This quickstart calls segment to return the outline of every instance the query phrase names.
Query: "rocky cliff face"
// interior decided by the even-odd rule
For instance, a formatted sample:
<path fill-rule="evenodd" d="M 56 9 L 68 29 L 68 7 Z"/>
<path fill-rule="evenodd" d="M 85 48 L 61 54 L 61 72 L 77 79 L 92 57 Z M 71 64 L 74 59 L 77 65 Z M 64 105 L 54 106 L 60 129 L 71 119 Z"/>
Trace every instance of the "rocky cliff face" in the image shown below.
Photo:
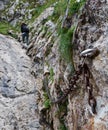
<path fill-rule="evenodd" d="M 61 22 L 63 20 L 63 16 L 60 16 L 55 22 L 52 18 L 55 8 L 56 2 L 51 6 L 43 11 L 34 21 L 30 26 L 31 27 L 30 38 L 31 42 L 26 53 L 31 58 L 32 62 L 31 74 L 35 77 L 36 90 L 39 91 L 35 95 L 38 107 L 39 121 L 42 127 L 36 129 L 48 130 L 108 130 L 108 99 L 107 76 L 107 30 L 107 22 L 108 0 L 99 0 L 88 0 L 85 5 L 78 17 L 75 15 L 71 17 L 71 22 L 69 22 L 69 18 L 65 20 L 65 24 L 64 28 L 68 29 L 75 28 L 72 38 L 72 46 L 70 46 L 71 50 L 73 49 L 73 55 L 70 55 L 71 59 L 68 63 L 63 57 L 60 53 L 60 41 L 61 37 L 57 31 L 57 27 Z M 95 57 L 85 58 L 85 66 L 82 67 L 80 71 L 78 71 L 83 59 L 80 55 L 81 52 L 86 49 L 95 47 L 100 51 Z M 21 82 L 17 91 L 21 89 L 21 93 L 31 94 L 32 90 L 28 90 L 32 87 L 23 90 Z M 92 104 L 95 99 L 96 101 L 96 107 Z M 35 100 L 31 98 L 27 104 Z M 33 115 L 29 115 L 34 118 L 38 118 Z M 26 116 L 24 120 L 28 119 Z M 23 127 L 19 129 L 23 129 Z M 20 114 L 23 115 L 23 113 Z"/>
<path fill-rule="evenodd" d="M 92 47 L 97 47 L 100 52 L 98 56 L 94 58 L 86 58 L 85 62 L 89 70 L 90 85 L 92 86 L 92 95 L 96 100 L 97 104 L 96 109 L 96 114 L 93 113 L 92 108 L 89 104 L 89 94 L 87 89 L 86 82 L 84 82 L 84 74 L 82 74 L 77 82 L 75 90 L 71 92 L 68 96 L 64 98 L 64 102 L 63 100 L 59 102 L 60 98 L 62 94 L 69 86 L 68 82 L 69 75 L 72 75 L 72 67 L 71 63 L 67 64 L 60 56 L 58 48 L 59 41 L 60 39 L 57 34 L 56 29 L 56 25 L 50 20 L 43 24 L 44 27 L 48 27 L 47 31 L 43 30 L 41 24 L 44 19 L 45 13 L 44 11 L 42 16 L 40 14 L 41 19 L 35 19 L 40 21 L 35 23 L 36 27 L 35 30 L 36 30 L 35 34 L 37 34 L 31 47 L 28 51 L 28 55 L 30 55 L 33 59 L 35 61 L 34 70 L 35 75 L 40 79 L 41 75 L 44 78 L 40 81 L 44 83 L 38 88 L 39 94 L 39 107 L 40 115 L 44 117 L 40 120 L 42 124 L 46 129 L 63 130 L 61 129 L 75 130 L 84 130 L 82 129 L 91 130 L 104 130 L 108 129 L 108 123 L 107 125 L 108 120 L 107 116 L 108 110 L 107 95 L 108 97 L 107 80 L 107 13 L 106 15 L 107 9 L 107 1 L 89 1 L 82 11 L 82 12 L 78 19 L 78 23 L 75 30 L 74 35 L 73 43 L 74 49 L 73 57 L 75 70 L 79 69 L 77 67 L 82 61 L 80 54 L 82 50 Z M 41 67 L 41 71 L 37 72 Z M 45 97 L 46 92 L 48 97 Z M 58 101 L 58 104 L 53 102 Z"/>
<path fill-rule="evenodd" d="M 38 115 L 36 111 L 38 110 L 37 107 L 36 98 L 35 96 L 37 92 L 36 91 L 36 86 L 34 77 L 32 76 L 30 72 L 31 66 L 31 61 L 29 57 L 27 56 L 26 55 L 24 50 L 22 50 L 21 45 L 13 39 L 12 38 L 1 35 L 0 36 L 0 44 L 1 42 L 0 49 L 0 129 L 3 130 L 25 130 L 23 129 L 32 130 L 36 130 L 41 129 L 39 124 Z"/>
<path fill-rule="evenodd" d="M 89 119 L 87 124 L 85 123 L 82 129 L 92 130 L 90 129 L 97 130 L 95 129 L 102 130 L 100 129 L 104 130 L 108 129 L 108 123 L 107 125 L 108 120 L 107 116 L 108 110 L 108 101 L 107 97 L 108 97 L 107 78 L 107 17 L 106 13 L 108 9 L 107 7 L 108 1 L 100 1 L 96 0 L 98 1 L 89 1 L 84 10 L 83 11 L 82 15 L 80 16 L 77 28 L 75 34 L 77 34 L 76 37 L 77 40 L 74 41 L 75 48 L 76 48 L 74 52 L 74 60 L 77 65 L 80 60 L 78 57 L 79 54 L 80 56 L 80 52 L 91 47 L 92 48 L 93 47 L 98 48 L 100 52 L 99 55 L 94 58 L 88 58 L 86 59 L 86 63 L 89 69 L 91 77 L 91 83 L 93 87 L 93 94 L 95 97 L 97 102 L 97 106 L 96 108 L 97 114 L 91 118 L 87 117 Z M 86 111 L 87 106 L 88 105 L 84 103 L 84 101 L 83 99 L 82 103 Z M 80 114 L 78 114 L 78 116 L 83 116 Z M 86 95 L 83 98 L 86 99 Z M 85 115 L 87 115 L 87 112 L 85 112 Z"/>
<path fill-rule="evenodd" d="M 22 22 L 22 20 L 27 21 L 27 23 L 30 22 L 30 21 L 35 14 L 35 9 L 37 6 L 38 5 L 40 6 L 44 4 L 46 0 L 38 0 L 34 1 L 34 0 L 29 1 L 29 0 L 28 1 L 22 0 L 23 1 L 17 0 L 7 0 L 3 1 L 0 1 L 1 7 L 0 5 L 1 14 L 0 18 L 9 22 L 10 23 L 12 24 L 10 25 L 16 26 L 17 23 Z"/>
<path fill-rule="evenodd" d="M 4 6 L 7 5 L 9 1 L 10 0 L 0 0 L 0 10 L 2 10 L 6 7 Z"/>

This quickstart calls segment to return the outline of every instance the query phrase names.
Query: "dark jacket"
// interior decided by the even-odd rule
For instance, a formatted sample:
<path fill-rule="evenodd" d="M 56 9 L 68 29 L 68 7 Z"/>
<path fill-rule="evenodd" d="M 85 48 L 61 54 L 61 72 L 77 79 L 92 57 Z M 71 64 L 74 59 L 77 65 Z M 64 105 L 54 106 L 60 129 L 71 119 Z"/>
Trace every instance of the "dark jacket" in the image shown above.
<path fill-rule="evenodd" d="M 23 33 L 26 32 L 24 33 L 29 33 L 29 29 L 25 23 L 24 23 L 22 24 L 21 25 L 21 32 Z"/>

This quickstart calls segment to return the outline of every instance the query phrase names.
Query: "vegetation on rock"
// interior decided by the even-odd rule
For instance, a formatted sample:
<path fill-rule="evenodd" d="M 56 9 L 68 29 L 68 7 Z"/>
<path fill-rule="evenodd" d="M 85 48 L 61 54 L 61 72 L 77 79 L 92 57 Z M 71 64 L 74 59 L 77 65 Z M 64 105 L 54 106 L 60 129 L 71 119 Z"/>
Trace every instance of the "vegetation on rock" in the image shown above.
<path fill-rule="evenodd" d="M 17 31 L 16 28 L 15 28 L 7 22 L 5 21 L 1 21 L 0 24 L 0 32 L 1 34 L 8 35 L 9 33 L 8 34 L 9 30 L 13 30 L 14 33 Z M 14 34 L 14 36 L 15 36 L 15 35 Z"/>
<path fill-rule="evenodd" d="M 51 102 L 46 92 L 45 91 L 43 97 L 44 95 L 44 105 L 46 109 L 49 109 L 51 106 Z"/>

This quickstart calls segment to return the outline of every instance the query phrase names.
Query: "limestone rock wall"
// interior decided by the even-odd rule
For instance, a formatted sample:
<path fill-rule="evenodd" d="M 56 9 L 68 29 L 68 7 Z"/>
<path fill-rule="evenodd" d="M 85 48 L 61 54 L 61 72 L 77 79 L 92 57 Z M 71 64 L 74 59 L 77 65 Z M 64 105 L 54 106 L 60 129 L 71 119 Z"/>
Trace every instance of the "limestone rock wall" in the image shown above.
<path fill-rule="evenodd" d="M 31 35 L 32 41 L 27 54 L 33 59 L 34 63 L 32 74 L 38 78 L 36 82 L 40 82 L 38 89 L 38 102 L 40 117 L 40 122 L 42 126 L 43 124 L 43 129 L 60 130 L 58 129 L 79 130 L 108 130 L 108 123 L 107 125 L 108 120 L 107 116 L 108 112 L 107 95 L 108 97 L 107 88 L 107 13 L 106 15 L 108 1 L 94 1 L 90 0 L 84 8 L 81 15 L 79 16 L 78 21 L 74 34 L 74 38 L 72 43 L 74 47 L 74 51 L 73 56 L 74 64 L 76 71 L 78 66 L 81 61 L 80 53 L 85 49 L 92 47 L 97 47 L 100 51 L 99 55 L 93 59 L 87 58 L 86 63 L 89 69 L 90 73 L 90 81 L 93 86 L 93 94 L 97 102 L 96 110 L 97 114 L 94 115 L 91 110 L 91 108 L 88 103 L 88 94 L 86 90 L 83 75 L 80 78 L 77 84 L 78 89 L 69 94 L 65 101 L 58 103 L 51 103 L 60 97 L 65 89 L 68 88 L 68 76 L 73 74 L 72 73 L 71 69 L 72 65 L 67 63 L 60 57 L 59 48 L 59 37 L 56 30 L 56 25 L 51 20 L 47 19 L 48 15 L 52 14 L 50 10 L 54 11 L 50 7 L 48 13 L 44 12 L 38 17 L 34 23 L 34 27 Z M 46 20 L 43 22 L 45 16 Z M 35 33 L 35 36 L 32 35 Z"/>
<path fill-rule="evenodd" d="M 0 0 L 0 10 L 2 10 L 6 7 L 4 6 L 11 0 Z"/>
<path fill-rule="evenodd" d="M 29 71 L 27 74 L 24 70 L 24 81 L 22 81 L 22 78 L 20 79 L 20 75 L 23 75 L 22 73 L 19 74 L 18 80 L 14 80 L 18 83 L 17 87 L 11 87 L 11 80 L 7 81 L 10 76 L 7 75 L 4 79 L 4 75 L 0 77 L 2 77 L 1 84 L 9 84 L 11 89 L 15 88 L 10 93 L 10 89 L 1 90 L 2 94 L 0 95 L 4 98 L 9 98 L 12 103 L 12 111 L 9 117 L 14 117 L 14 121 L 9 120 L 7 124 L 10 130 L 14 127 L 16 122 L 18 125 L 15 125 L 20 129 L 26 129 L 59 130 L 107 130 L 108 128 L 108 100 L 107 77 L 107 44 L 108 26 L 107 22 L 108 2 L 107 0 L 88 0 L 81 13 L 76 19 L 72 21 L 72 25 L 75 25 L 75 29 L 72 41 L 73 49 L 73 59 L 72 63 L 67 63 L 60 54 L 59 45 L 60 37 L 57 32 L 57 25 L 62 21 L 63 17 L 58 18 L 57 23 L 56 23 L 50 18 L 53 14 L 54 10 L 54 5 L 46 9 L 35 19 L 33 23 L 29 25 L 31 27 L 30 38 L 31 44 L 30 44 L 26 53 L 31 59 L 32 65 L 30 72 L 32 74 L 31 78 L 35 77 L 35 82 L 26 82 L 25 78 L 29 77 Z M 74 75 L 73 70 L 72 72 L 73 66 L 72 64 L 74 60 L 74 66 L 75 70 L 78 70 L 78 66 L 82 60 L 80 54 L 82 51 L 92 47 L 97 47 L 100 52 L 96 57 L 92 58 L 87 58 L 85 62 L 89 68 L 90 76 L 90 82 L 93 87 L 93 95 L 97 102 L 96 110 L 97 114 L 93 114 L 92 110 L 88 103 L 88 94 L 86 90 L 83 73 L 80 77 L 75 87 L 76 89 L 65 97 L 61 102 L 53 103 L 62 96 L 64 91 L 69 87 L 69 82 L 70 76 Z M 32 112 L 27 116 L 23 116 L 25 111 L 20 111 L 16 112 L 17 108 L 19 109 L 21 104 L 21 110 L 23 109 L 22 98 L 24 98 L 24 108 L 28 111 L 32 109 Z M 31 109 L 31 100 L 35 105 L 34 96 L 38 106 L 34 105 Z M 4 70 L 4 74 L 8 72 L 7 68 L 1 68 Z M 24 7 L 28 7 L 29 3 L 24 3 Z M 7 53 L 6 57 L 8 57 L 7 61 L 10 63 L 10 59 Z M 18 95 L 19 103 L 14 102 L 17 98 Z M 38 108 L 39 117 L 37 121 L 38 116 L 36 112 Z M 21 66 L 27 69 L 27 67 L 25 64 Z M 21 121 L 21 125 L 19 125 L 20 119 L 19 115 L 21 116 Z M 14 67 L 19 69 L 21 65 Z M 15 65 L 18 61 L 20 60 L 15 60 Z M 1 125 L 1 128 L 5 128 L 5 126 Z M 17 6 L 11 6 L 16 9 Z M 10 8 L 10 12 L 14 9 Z M 28 99 L 28 95 L 32 97 Z M 38 123 L 41 123 L 41 128 L 40 126 Z M 19 78 L 21 81 L 22 83 L 19 82 Z M 32 118 L 28 119 L 28 116 Z M 39 1 L 41 5 L 41 0 Z M 1 36 L 2 40 L 4 38 Z M 33 83 L 35 83 L 35 88 Z M 22 72 L 23 70 L 19 70 Z M 18 113 L 18 115 L 14 114 Z M 21 115 L 19 113 L 21 112 Z"/>
<path fill-rule="evenodd" d="M 49 8 L 48 8 L 37 18 L 33 24 L 34 27 L 31 33 L 32 34 L 35 34 L 35 37 L 32 38 L 33 35 L 31 35 L 32 41 L 32 42 L 28 49 L 27 54 L 31 57 L 34 62 L 33 68 L 32 69 L 32 73 L 36 78 L 36 83 L 38 83 L 40 84 L 37 89 L 38 89 L 38 93 L 39 92 L 37 97 L 38 99 L 38 107 L 40 115 L 40 122 L 42 126 L 43 124 L 43 129 L 46 128 L 47 130 L 54 129 L 58 129 L 60 125 L 58 117 L 56 117 L 56 114 L 58 110 L 58 106 L 56 105 L 52 105 L 51 106 L 50 101 L 47 96 L 46 90 L 50 88 L 52 90 L 48 92 L 54 94 L 50 94 L 54 97 L 52 98 L 56 98 L 55 86 L 59 77 L 59 71 L 58 73 L 59 67 L 59 59 L 58 46 L 58 42 L 59 38 L 57 38 L 56 26 L 51 20 L 47 21 L 43 24 L 42 24 L 44 20 L 45 20 L 50 16 L 53 14 L 54 9 L 55 8 L 51 7 Z M 47 74 L 49 75 L 47 78 Z M 53 110 L 53 114 L 52 112 Z"/>
<path fill-rule="evenodd" d="M 36 9 L 34 9 L 38 6 L 42 6 L 45 2 L 47 0 L 35 0 L 37 1 L 31 0 L 26 0 L 28 1 L 22 0 L 23 1 L 17 0 L 7 0 L 3 1 L 0 1 L 0 6 L 1 4 L 0 8 L 1 12 L 0 13 L 1 14 L 0 18 L 1 20 L 5 20 L 9 22 L 11 25 L 15 26 L 19 23 L 23 21 L 29 23 L 27 22 L 31 22 L 30 21 L 35 14 L 34 14 Z"/>
<path fill-rule="evenodd" d="M 83 99 L 81 102 L 82 105 L 85 112 L 84 111 L 81 115 L 81 107 L 79 102 L 78 104 L 78 99 L 70 101 L 72 105 L 74 103 L 71 101 L 75 100 L 73 101 L 80 107 L 75 110 L 78 111 L 78 115 L 76 115 L 80 118 L 76 119 L 79 121 L 77 125 L 80 125 L 80 122 L 85 120 L 84 124 L 82 128 L 82 129 L 91 130 L 104 130 L 108 129 L 108 120 L 107 116 L 108 110 L 108 105 L 107 98 L 108 94 L 107 81 L 107 28 L 108 26 L 107 21 L 107 17 L 106 13 L 108 9 L 107 7 L 108 3 L 108 1 L 100 1 L 96 0 L 98 1 L 89 1 L 87 7 L 83 10 L 83 14 L 79 17 L 79 20 L 77 28 L 75 33 L 74 46 L 74 60 L 76 65 L 78 65 L 81 60 L 79 56 L 82 50 L 83 51 L 85 49 L 96 47 L 98 48 L 100 52 L 98 56 L 94 58 L 88 58 L 86 59 L 86 63 L 88 66 L 92 77 L 93 93 L 95 97 L 97 102 L 97 106 L 96 111 L 97 109 L 97 113 L 95 116 L 89 117 L 91 115 L 87 115 L 87 109 L 89 110 L 87 106 L 87 93 L 83 94 Z M 81 118 L 82 114 L 84 114 L 83 119 Z M 78 98 L 80 97 L 75 97 Z"/>
<path fill-rule="evenodd" d="M 41 128 L 39 124 L 38 112 L 36 100 L 36 96 L 35 96 L 37 92 L 36 89 L 37 84 L 35 84 L 35 78 L 31 75 L 30 71 L 31 67 L 31 61 L 29 57 L 25 54 L 25 50 L 22 50 L 20 43 L 19 43 L 15 40 L 13 38 L 0 35 L 0 129 L 3 130 L 35 130 L 41 130 Z"/>

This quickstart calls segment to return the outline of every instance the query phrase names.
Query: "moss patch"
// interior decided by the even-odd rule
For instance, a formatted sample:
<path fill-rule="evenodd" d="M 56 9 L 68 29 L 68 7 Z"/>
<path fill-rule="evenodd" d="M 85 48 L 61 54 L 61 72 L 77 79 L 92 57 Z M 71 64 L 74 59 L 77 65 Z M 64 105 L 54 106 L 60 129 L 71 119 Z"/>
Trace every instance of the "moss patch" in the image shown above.
<path fill-rule="evenodd" d="M 54 73 L 53 68 L 50 68 L 50 77 L 49 77 L 51 82 L 55 81 L 54 80 Z"/>
<path fill-rule="evenodd" d="M 65 122 L 64 118 L 67 114 L 67 106 L 68 102 L 66 101 L 62 104 L 57 105 L 59 106 L 58 116 L 60 121 L 60 125 L 59 130 L 67 130 L 67 127 L 65 126 Z"/>
<path fill-rule="evenodd" d="M 45 9 L 53 5 L 56 1 L 57 0 L 47 0 L 45 1 L 47 2 L 42 5 L 37 5 L 33 11 L 32 13 L 33 17 L 32 20 L 33 20 L 39 16 Z"/>
<path fill-rule="evenodd" d="M 62 29 L 61 32 L 60 37 L 59 48 L 62 59 L 63 57 L 67 62 L 71 62 L 72 58 L 72 44 L 71 40 L 73 36 L 74 28 L 76 27 L 73 27 L 68 30 L 66 29 Z"/>
<path fill-rule="evenodd" d="M 46 109 L 49 109 L 51 106 L 51 102 L 46 92 L 45 91 L 43 97 L 44 95 L 44 105 Z"/>
<path fill-rule="evenodd" d="M 1 23 L 0 21 L 0 33 L 5 35 L 9 35 L 8 32 L 10 30 L 14 31 L 13 32 L 12 37 L 16 38 L 17 37 L 16 32 L 19 30 L 16 30 L 16 28 L 12 26 L 7 22 L 6 21 L 2 21 Z"/>
<path fill-rule="evenodd" d="M 8 30 L 12 29 L 11 28 L 11 27 L 8 23 L 3 21 L 4 22 L 0 22 L 0 33 L 3 34 L 7 35 L 8 34 Z"/>

